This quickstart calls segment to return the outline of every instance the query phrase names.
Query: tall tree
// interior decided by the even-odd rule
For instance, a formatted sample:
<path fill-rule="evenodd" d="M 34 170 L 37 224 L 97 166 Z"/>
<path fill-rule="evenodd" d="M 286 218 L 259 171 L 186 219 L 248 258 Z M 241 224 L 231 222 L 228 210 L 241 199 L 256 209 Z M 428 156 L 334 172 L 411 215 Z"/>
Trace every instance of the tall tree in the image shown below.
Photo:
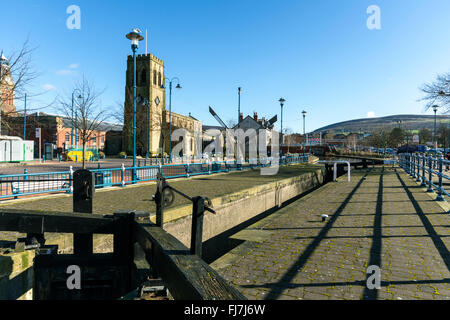
<path fill-rule="evenodd" d="M 83 152 L 83 161 L 82 166 L 84 170 L 86 166 L 85 162 L 86 158 L 86 146 L 109 116 L 105 110 L 101 108 L 100 99 L 102 92 L 96 90 L 93 84 L 89 83 L 87 79 L 83 76 L 82 80 L 75 83 L 75 89 L 81 94 L 81 100 L 73 104 L 73 110 L 74 116 L 72 124 L 73 128 L 79 132 L 80 140 L 82 144 Z M 72 103 L 71 96 L 59 99 L 60 107 L 60 111 L 68 118 L 72 118 Z"/>
<path fill-rule="evenodd" d="M 387 145 L 392 148 L 396 148 L 401 145 L 404 141 L 405 137 L 404 133 L 402 129 L 397 127 L 398 128 L 394 128 L 389 132 L 387 140 Z"/>
<path fill-rule="evenodd" d="M 419 142 L 420 144 L 424 144 L 428 142 L 432 142 L 433 140 L 433 134 L 430 130 L 426 128 L 422 128 L 419 132 Z"/>
<path fill-rule="evenodd" d="M 442 146 L 443 148 L 447 148 L 449 147 L 450 137 L 450 131 L 449 126 L 441 123 L 437 130 L 437 134 L 436 132 L 438 144 Z"/>
<path fill-rule="evenodd" d="M 32 47 L 28 37 L 19 50 L 15 50 L 10 53 L 0 52 L 0 132 L 4 132 L 8 134 L 15 131 L 13 127 L 14 122 L 9 120 L 25 110 L 17 109 L 17 101 L 23 102 L 26 94 L 29 99 L 43 94 L 45 92 L 32 92 L 32 87 L 35 80 L 39 77 L 40 73 L 35 68 L 33 64 L 33 58 L 36 48 Z M 37 108 L 27 108 L 27 112 L 36 111 L 47 107 L 54 102 L 48 105 Z"/>

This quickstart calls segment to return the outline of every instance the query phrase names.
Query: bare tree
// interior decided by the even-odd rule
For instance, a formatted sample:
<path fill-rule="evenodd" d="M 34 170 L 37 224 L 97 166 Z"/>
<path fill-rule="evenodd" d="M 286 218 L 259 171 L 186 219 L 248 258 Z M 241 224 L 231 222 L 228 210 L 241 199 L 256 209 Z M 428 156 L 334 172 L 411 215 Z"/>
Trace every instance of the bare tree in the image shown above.
<path fill-rule="evenodd" d="M 450 72 L 448 73 L 441 74 L 436 77 L 436 80 L 430 83 L 426 83 L 419 89 L 426 95 L 419 101 L 427 101 L 425 109 L 428 110 L 434 105 L 438 106 L 442 109 L 442 113 L 448 114 L 450 111 Z"/>
<path fill-rule="evenodd" d="M 291 144 L 292 144 L 293 136 L 292 138 L 293 130 L 290 128 L 284 128 L 283 131 L 283 143 L 286 143 L 288 146 L 287 153 L 289 153 Z"/>
<path fill-rule="evenodd" d="M 80 139 L 83 149 L 83 161 L 82 168 L 86 168 L 85 163 L 86 145 L 92 138 L 95 132 L 99 131 L 100 127 L 110 116 L 100 105 L 100 98 L 103 91 L 97 91 L 95 87 L 83 76 L 81 81 L 76 82 L 75 89 L 79 91 L 81 98 L 79 102 L 73 104 L 73 111 L 74 117 L 72 118 L 72 102 L 71 97 L 63 98 L 59 98 L 60 110 L 67 118 L 72 119 L 72 127 L 80 133 Z"/>
<path fill-rule="evenodd" d="M 18 111 L 23 111 L 15 109 L 14 101 L 23 100 L 26 93 L 30 97 L 36 96 L 43 93 L 30 93 L 30 87 L 35 79 L 40 75 L 33 67 L 32 60 L 36 48 L 30 46 L 29 39 L 27 39 L 23 44 L 20 50 L 14 51 L 5 57 L 3 52 L 0 53 L 1 57 L 0 74 L 0 107 L 1 111 L 0 130 L 1 132 L 2 127 L 9 131 L 11 128 L 9 118 L 17 115 Z M 31 111 L 39 110 L 35 108 Z"/>

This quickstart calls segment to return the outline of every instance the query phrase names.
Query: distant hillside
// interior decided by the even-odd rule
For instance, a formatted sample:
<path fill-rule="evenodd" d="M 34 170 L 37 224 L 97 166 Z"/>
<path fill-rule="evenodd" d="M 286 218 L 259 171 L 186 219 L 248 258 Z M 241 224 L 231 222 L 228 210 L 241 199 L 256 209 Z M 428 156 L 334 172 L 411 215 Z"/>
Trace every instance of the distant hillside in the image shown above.
<path fill-rule="evenodd" d="M 313 132 L 322 132 L 326 131 L 331 132 L 370 132 L 381 128 L 391 129 L 399 126 L 398 121 L 401 121 L 401 128 L 411 130 L 419 130 L 423 128 L 434 129 L 434 115 L 393 115 L 395 116 L 390 116 L 374 118 L 366 118 L 346 121 L 333 124 L 317 129 Z M 448 126 L 450 125 L 450 115 L 437 115 L 437 128 L 442 123 Z"/>

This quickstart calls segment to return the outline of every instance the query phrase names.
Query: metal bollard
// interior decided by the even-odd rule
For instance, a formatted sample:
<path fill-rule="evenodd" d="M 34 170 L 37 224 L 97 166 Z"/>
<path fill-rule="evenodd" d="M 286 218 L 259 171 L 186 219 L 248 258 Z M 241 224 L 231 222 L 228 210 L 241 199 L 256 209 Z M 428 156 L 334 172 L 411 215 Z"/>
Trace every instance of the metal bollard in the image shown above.
<path fill-rule="evenodd" d="M 417 174 L 416 181 L 419 182 L 421 181 L 420 168 L 420 155 L 417 155 L 416 161 L 417 165 Z"/>
<path fill-rule="evenodd" d="M 70 166 L 69 169 L 69 188 L 67 192 L 69 193 L 73 193 L 73 175 L 74 173 L 73 166 Z"/>
<path fill-rule="evenodd" d="M 125 187 L 126 183 L 125 182 L 125 167 L 123 163 L 122 162 L 121 171 L 121 179 L 122 179 L 121 183 L 122 187 Z"/>
<path fill-rule="evenodd" d="M 443 156 L 441 155 L 438 160 L 439 176 L 439 184 L 438 195 L 436 199 L 438 201 L 444 201 L 443 193 L 442 190 L 443 186 L 442 182 L 443 168 Z"/>
<path fill-rule="evenodd" d="M 425 170 L 426 162 L 426 158 L 424 153 L 422 156 L 422 180 L 421 187 L 426 187 L 425 177 L 426 175 Z"/>
<path fill-rule="evenodd" d="M 432 174 L 433 176 L 432 169 L 432 162 L 433 164 L 432 156 L 429 156 L 428 159 L 429 176 L 429 180 L 427 192 L 433 192 L 432 181 Z"/>

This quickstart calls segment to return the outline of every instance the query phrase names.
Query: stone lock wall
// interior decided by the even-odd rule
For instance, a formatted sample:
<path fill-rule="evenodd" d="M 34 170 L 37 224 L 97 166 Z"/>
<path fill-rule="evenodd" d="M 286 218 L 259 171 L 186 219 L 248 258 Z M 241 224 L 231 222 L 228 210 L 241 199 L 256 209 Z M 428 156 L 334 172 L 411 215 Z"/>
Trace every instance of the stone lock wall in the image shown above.
<path fill-rule="evenodd" d="M 318 169 L 317 171 L 259 186 L 211 199 L 216 215 L 206 212 L 204 216 L 203 229 L 203 242 L 242 223 L 272 208 L 281 206 L 285 202 L 293 198 L 317 187 L 323 184 L 324 180 L 324 173 L 322 169 Z M 192 218 L 192 206 L 190 204 L 164 211 L 164 229 L 173 235 L 189 248 L 190 242 Z M 151 220 L 155 222 L 154 215 Z"/>
<path fill-rule="evenodd" d="M 35 255 L 35 250 L 28 250 L 30 251 L 7 253 L 9 254 L 0 254 L 0 300 L 32 300 L 33 294 L 33 290 L 32 292 L 34 278 L 33 263 Z"/>

